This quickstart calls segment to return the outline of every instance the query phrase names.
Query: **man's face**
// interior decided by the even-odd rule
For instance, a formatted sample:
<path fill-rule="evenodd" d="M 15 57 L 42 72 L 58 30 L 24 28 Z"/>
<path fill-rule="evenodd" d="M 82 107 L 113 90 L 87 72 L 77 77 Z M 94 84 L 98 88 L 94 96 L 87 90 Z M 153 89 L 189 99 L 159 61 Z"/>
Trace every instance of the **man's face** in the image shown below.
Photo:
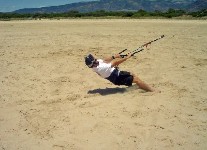
<path fill-rule="evenodd" d="M 96 58 L 95 61 L 93 63 L 93 67 L 97 67 L 99 64 L 99 63 Z"/>

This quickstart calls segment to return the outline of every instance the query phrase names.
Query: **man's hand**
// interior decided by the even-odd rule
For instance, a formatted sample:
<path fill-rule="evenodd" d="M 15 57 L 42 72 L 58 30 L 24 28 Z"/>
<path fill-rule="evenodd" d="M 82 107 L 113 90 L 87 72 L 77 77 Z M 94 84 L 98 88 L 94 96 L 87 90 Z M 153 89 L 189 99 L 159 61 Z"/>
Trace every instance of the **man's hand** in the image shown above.
<path fill-rule="evenodd" d="M 120 54 L 116 54 L 115 53 L 114 58 L 121 58 Z"/>
<path fill-rule="evenodd" d="M 131 57 L 132 55 L 130 52 L 126 57 L 122 58 L 119 54 L 119 58 L 120 58 L 122 59 L 118 59 L 111 62 L 112 67 L 113 67 L 117 66 L 125 61 Z"/>
<path fill-rule="evenodd" d="M 127 56 L 124 58 L 129 59 L 131 57 L 132 57 L 131 51 L 128 55 L 127 53 Z"/>

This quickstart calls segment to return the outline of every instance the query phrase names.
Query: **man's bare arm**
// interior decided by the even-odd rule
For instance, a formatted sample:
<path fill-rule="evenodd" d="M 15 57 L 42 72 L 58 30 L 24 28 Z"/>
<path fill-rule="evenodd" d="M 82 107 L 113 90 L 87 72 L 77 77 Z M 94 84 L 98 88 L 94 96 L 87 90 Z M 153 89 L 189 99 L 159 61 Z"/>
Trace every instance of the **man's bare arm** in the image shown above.
<path fill-rule="evenodd" d="M 122 57 L 118 54 L 114 55 L 109 57 L 107 57 L 103 59 L 104 61 L 104 62 L 108 63 L 117 58 L 121 58 Z"/>
<path fill-rule="evenodd" d="M 123 58 L 119 57 L 120 58 L 122 59 L 119 59 L 111 61 L 111 66 L 113 67 L 117 66 L 125 61 L 131 57 L 131 54 L 127 54 L 129 55 Z"/>

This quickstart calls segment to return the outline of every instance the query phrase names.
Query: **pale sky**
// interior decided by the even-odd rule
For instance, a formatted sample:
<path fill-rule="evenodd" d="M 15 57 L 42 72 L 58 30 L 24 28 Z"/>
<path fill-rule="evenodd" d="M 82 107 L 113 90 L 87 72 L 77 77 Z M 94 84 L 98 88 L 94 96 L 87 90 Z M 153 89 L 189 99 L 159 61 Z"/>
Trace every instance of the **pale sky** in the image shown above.
<path fill-rule="evenodd" d="M 78 2 L 85 1 L 95 1 L 93 0 L 0 0 L 0 12 L 9 12 L 20 9 L 25 8 L 37 8 L 49 6 L 55 6 L 67 4 Z"/>

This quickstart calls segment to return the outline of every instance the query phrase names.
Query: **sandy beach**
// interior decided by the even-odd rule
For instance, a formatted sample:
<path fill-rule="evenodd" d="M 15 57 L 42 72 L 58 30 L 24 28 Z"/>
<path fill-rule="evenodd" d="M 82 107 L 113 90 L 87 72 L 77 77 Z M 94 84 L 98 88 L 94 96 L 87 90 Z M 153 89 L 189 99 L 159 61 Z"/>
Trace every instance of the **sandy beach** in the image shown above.
<path fill-rule="evenodd" d="M 207 20 L 167 20 L 99 19 L 95 20 L 85 19 L 69 20 L 39 20 L 17 21 L 0 21 L 0 150 L 7 150 L 132 150 L 207 150 Z M 152 44 L 146 49 L 119 66 L 121 70 L 126 70 L 134 73 L 151 86 L 161 91 L 161 93 L 155 93 L 145 92 L 135 86 L 129 87 L 113 85 L 108 81 L 101 78 L 85 65 L 84 58 L 89 52 L 101 58 L 115 54 L 126 48 L 130 51 L 164 34 L 164 38 Z"/>

